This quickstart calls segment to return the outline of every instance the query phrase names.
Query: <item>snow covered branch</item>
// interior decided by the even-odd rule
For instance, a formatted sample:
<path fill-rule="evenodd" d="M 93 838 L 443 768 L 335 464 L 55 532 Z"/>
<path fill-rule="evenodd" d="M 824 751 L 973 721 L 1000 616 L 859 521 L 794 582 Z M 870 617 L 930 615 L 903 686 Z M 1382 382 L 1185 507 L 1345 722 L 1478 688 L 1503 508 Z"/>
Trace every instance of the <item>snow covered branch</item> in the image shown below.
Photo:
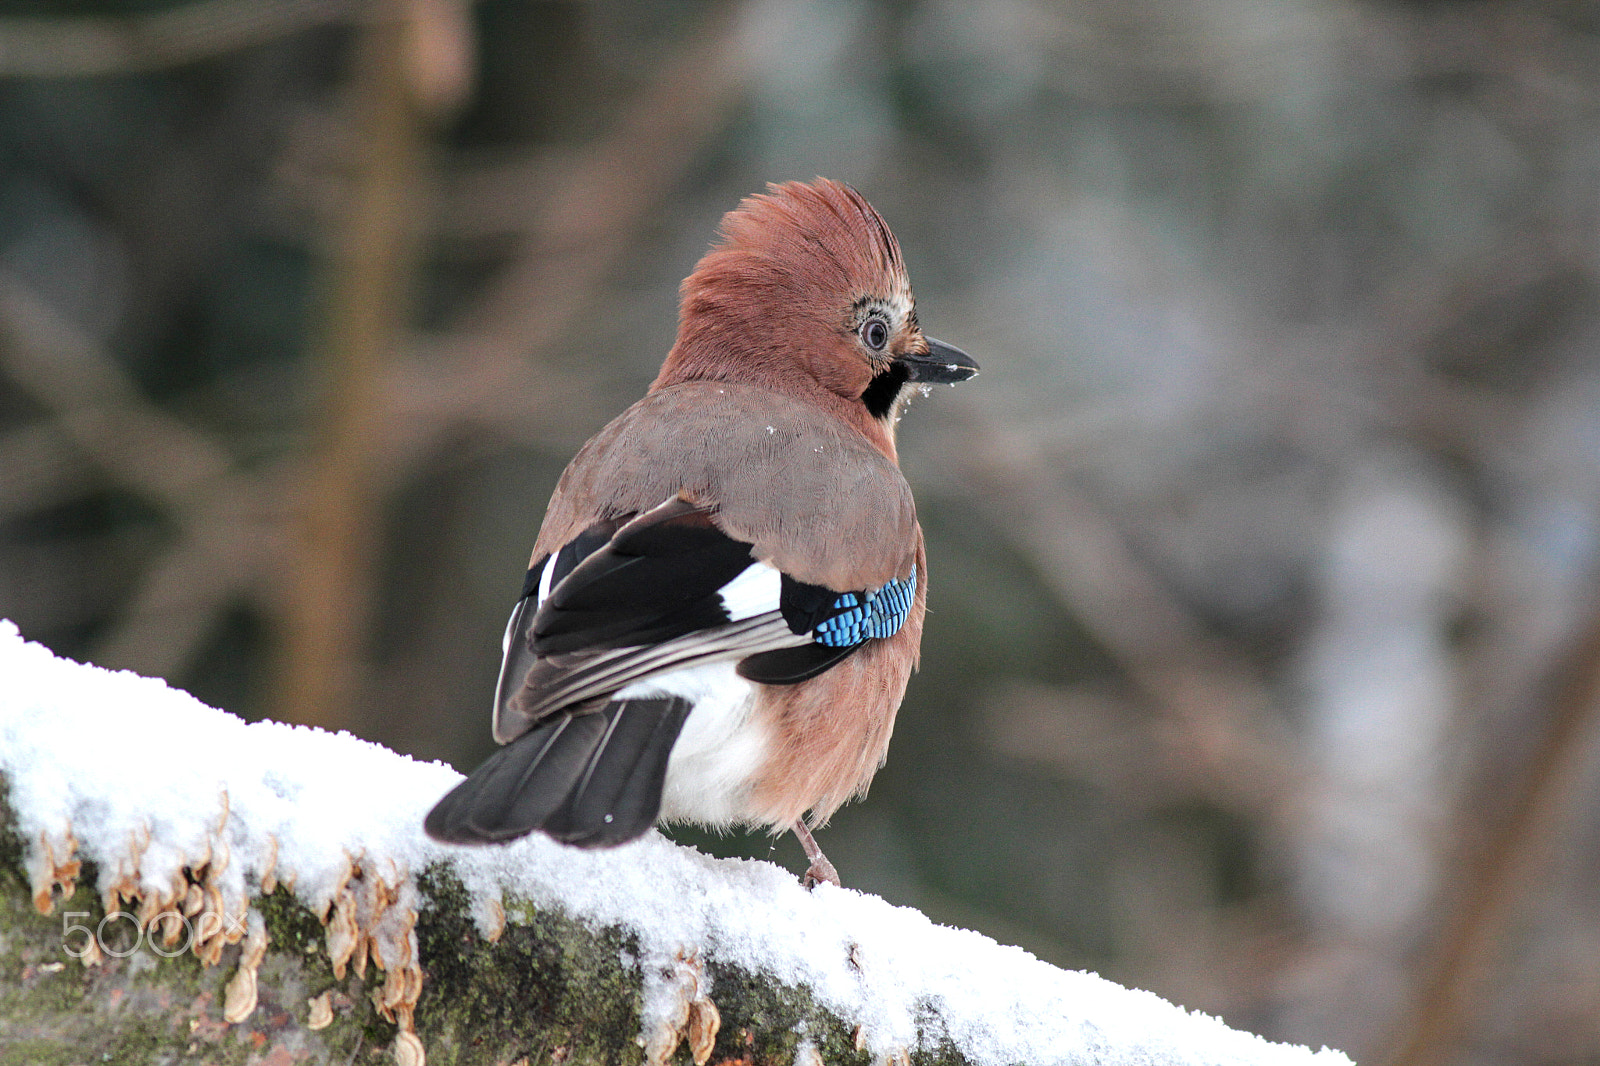
<path fill-rule="evenodd" d="M 517 1062 L 872 1063 L 1233 1063 L 1344 1066 L 1344 1056 L 1271 1043 L 1090 974 L 1065 972 L 973 933 L 935 926 L 920 913 L 845 889 L 802 890 L 791 873 L 761 862 L 711 859 L 654 835 L 614 851 L 579 852 L 538 837 L 489 851 L 440 847 L 420 833 L 422 812 L 459 777 L 443 764 L 422 764 L 346 735 L 234 719 L 156 681 L 61 660 L 0 622 L 0 1017 L 0 1057 L 66 1045 L 109 1061 L 146 1061 L 199 1048 L 215 1062 L 513 1063 Z"/>

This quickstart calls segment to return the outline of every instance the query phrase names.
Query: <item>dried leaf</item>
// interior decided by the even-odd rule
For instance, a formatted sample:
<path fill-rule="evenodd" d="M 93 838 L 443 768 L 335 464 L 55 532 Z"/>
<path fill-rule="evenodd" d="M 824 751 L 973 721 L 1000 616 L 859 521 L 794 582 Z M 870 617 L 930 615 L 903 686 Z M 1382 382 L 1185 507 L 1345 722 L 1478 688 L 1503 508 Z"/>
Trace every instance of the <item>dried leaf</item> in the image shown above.
<path fill-rule="evenodd" d="M 241 965 L 226 987 L 223 1012 L 224 1020 L 232 1024 L 243 1022 L 254 1012 L 257 1004 L 257 984 L 255 968 Z"/>
<path fill-rule="evenodd" d="M 312 1031 L 318 1031 L 333 1023 L 333 1012 L 331 1002 L 331 990 L 326 990 L 319 995 L 308 1000 L 309 1015 L 304 1027 Z"/>
<path fill-rule="evenodd" d="M 720 1011 L 709 997 L 701 997 L 690 1003 L 686 1029 L 686 1036 L 695 1066 L 705 1066 L 714 1049 L 717 1035 L 721 1024 Z"/>
<path fill-rule="evenodd" d="M 425 1066 L 426 1058 L 424 1046 L 416 1034 L 408 1030 L 403 1030 L 397 1035 L 393 1048 L 393 1053 L 397 1066 Z"/>

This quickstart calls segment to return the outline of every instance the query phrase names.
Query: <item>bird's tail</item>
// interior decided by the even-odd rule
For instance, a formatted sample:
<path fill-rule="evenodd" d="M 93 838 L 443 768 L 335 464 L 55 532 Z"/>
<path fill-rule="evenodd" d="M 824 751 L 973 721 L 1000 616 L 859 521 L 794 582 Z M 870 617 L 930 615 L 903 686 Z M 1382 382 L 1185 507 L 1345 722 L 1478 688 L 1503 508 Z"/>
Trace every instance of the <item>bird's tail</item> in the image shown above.
<path fill-rule="evenodd" d="M 692 705 L 677 696 L 656 698 L 615 700 L 596 709 L 553 715 L 500 749 L 442 799 L 426 817 L 424 827 L 429 836 L 444 842 L 470 844 L 507 842 L 539 829 L 560 841 L 582 847 L 604 847 L 623 843 L 646 833 L 659 814 L 669 755 Z"/>

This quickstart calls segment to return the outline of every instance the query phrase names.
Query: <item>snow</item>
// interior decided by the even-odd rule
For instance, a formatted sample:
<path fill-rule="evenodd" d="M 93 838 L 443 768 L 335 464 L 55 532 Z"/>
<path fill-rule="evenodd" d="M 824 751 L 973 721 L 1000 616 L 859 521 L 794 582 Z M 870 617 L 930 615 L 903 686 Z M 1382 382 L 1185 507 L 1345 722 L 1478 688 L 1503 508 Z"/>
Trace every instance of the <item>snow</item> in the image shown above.
<path fill-rule="evenodd" d="M 803 889 L 792 873 L 765 862 L 713 859 L 652 834 L 608 852 L 571 849 L 538 835 L 506 847 L 475 849 L 435 844 L 421 833 L 423 814 L 461 775 L 443 764 L 417 762 L 351 736 L 269 722 L 248 724 L 160 681 L 74 663 L 22 638 L 13 623 L 0 621 L 0 762 L 36 875 L 49 863 L 40 841 L 64 842 L 69 826 L 81 855 L 99 861 L 103 880 L 129 874 L 148 892 L 168 891 L 184 864 L 211 849 L 217 888 L 230 914 L 248 906 L 248 892 L 273 875 L 319 913 L 346 894 L 352 865 L 379 870 L 406 906 L 418 902 L 409 875 L 438 860 L 451 863 L 475 899 L 474 913 L 488 933 L 501 912 L 500 899 L 523 899 L 600 925 L 622 925 L 634 931 L 649 974 L 685 957 L 715 957 L 812 990 L 819 1003 L 861 1026 L 866 1045 L 883 1058 L 918 1046 L 917 1018 L 937 1014 L 945 1037 L 974 1063 L 1138 1062 L 1144 1064 L 1348 1064 L 1342 1053 L 1276 1044 L 1088 973 L 1063 971 L 973 932 L 937 926 L 917 911 L 845 888 Z M 409 924 L 373 952 L 405 965 Z"/>

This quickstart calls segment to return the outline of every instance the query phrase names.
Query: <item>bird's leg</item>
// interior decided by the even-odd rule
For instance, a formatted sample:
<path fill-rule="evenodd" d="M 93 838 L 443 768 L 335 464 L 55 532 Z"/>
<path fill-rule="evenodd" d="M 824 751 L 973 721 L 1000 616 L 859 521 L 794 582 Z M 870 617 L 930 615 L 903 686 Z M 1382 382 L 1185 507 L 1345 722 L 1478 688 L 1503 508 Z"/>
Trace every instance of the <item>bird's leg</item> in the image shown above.
<path fill-rule="evenodd" d="M 813 889 L 818 883 L 826 882 L 838 887 L 842 887 L 836 869 L 821 850 L 802 818 L 798 820 L 793 827 L 793 831 L 802 845 L 809 860 L 809 866 L 801 880 L 807 889 Z"/>

